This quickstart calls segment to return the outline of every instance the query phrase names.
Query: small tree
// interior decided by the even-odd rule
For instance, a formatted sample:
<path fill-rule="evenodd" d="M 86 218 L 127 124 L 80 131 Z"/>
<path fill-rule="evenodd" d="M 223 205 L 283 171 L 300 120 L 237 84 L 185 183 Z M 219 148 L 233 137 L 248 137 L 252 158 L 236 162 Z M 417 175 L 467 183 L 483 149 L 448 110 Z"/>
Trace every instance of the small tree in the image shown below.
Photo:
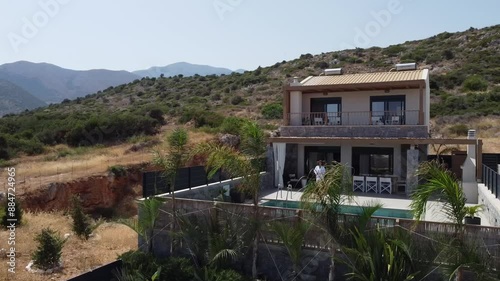
<path fill-rule="evenodd" d="M 73 221 L 72 228 L 76 235 L 87 240 L 92 232 L 95 228 L 92 223 L 90 217 L 84 213 L 81 203 L 81 199 L 77 196 L 72 196 L 72 202 L 71 217 Z"/>
<path fill-rule="evenodd" d="M 4 213 L 2 219 L 2 224 L 5 228 L 9 226 L 13 223 L 17 226 L 21 225 L 22 223 L 23 211 L 21 207 L 20 202 L 16 199 L 10 200 L 12 199 L 7 199 L 5 203 L 4 209 Z"/>
<path fill-rule="evenodd" d="M 48 269 L 53 268 L 59 265 L 60 260 L 63 246 L 66 240 L 62 239 L 59 234 L 49 228 L 45 228 L 34 238 L 38 243 L 37 249 L 35 251 L 32 256 L 32 258 L 36 267 L 44 270 Z"/>
<path fill-rule="evenodd" d="M 478 75 L 472 75 L 467 78 L 463 83 L 463 89 L 466 91 L 486 91 L 488 87 L 488 82 L 482 77 Z"/>

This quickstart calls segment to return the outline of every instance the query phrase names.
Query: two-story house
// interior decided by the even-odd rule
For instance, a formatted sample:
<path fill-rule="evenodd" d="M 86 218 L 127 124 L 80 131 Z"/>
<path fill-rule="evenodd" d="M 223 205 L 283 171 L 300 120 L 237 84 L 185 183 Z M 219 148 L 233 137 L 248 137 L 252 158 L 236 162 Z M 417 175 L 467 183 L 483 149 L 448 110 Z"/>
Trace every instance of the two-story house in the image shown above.
<path fill-rule="evenodd" d="M 384 175 L 393 179 L 393 190 L 404 187 L 415 172 L 420 159 L 426 159 L 429 135 L 430 103 L 429 73 L 428 69 L 416 70 L 413 64 L 407 64 L 387 72 L 355 74 L 342 74 L 342 69 L 327 69 L 322 75 L 308 77 L 300 82 L 296 79 L 285 87 L 283 99 L 284 120 L 278 136 L 271 138 L 275 154 L 277 170 L 276 184 L 288 181 L 290 173 L 297 178 L 310 175 L 310 171 L 316 166 L 317 160 L 324 160 L 328 163 L 335 161 L 346 164 L 352 168 L 352 174 L 356 176 L 375 176 Z M 413 69 L 401 70 L 409 67 Z"/>

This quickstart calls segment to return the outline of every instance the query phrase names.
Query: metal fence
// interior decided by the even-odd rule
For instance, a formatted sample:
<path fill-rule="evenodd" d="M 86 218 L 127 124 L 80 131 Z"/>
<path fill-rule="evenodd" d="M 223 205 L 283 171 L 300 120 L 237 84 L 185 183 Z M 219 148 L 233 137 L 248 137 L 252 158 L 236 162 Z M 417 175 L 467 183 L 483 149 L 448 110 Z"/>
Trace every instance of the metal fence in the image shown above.
<path fill-rule="evenodd" d="M 198 186 L 204 185 L 229 179 L 229 176 L 219 170 L 210 178 L 208 178 L 208 173 L 204 166 L 195 166 L 193 167 L 182 168 L 177 171 L 175 182 L 175 191 L 183 190 Z M 162 171 L 154 171 L 152 172 L 145 172 L 143 175 L 143 196 L 144 198 L 158 194 L 167 193 L 171 191 L 170 185 L 164 172 Z"/>
<path fill-rule="evenodd" d="M 483 174 L 483 181 L 484 183 L 490 191 L 494 194 L 497 199 L 500 199 L 499 195 L 500 191 L 500 175 L 495 171 L 489 167 L 485 165 L 483 165 L 483 170 L 482 168 Z"/>
<path fill-rule="evenodd" d="M 70 279 L 67 281 L 92 281 L 96 280 L 105 281 L 116 281 L 119 279 L 114 275 L 119 272 L 122 267 L 122 260 L 117 260 L 115 261 L 97 268 L 93 270 L 80 275 Z"/>
<path fill-rule="evenodd" d="M 430 251 L 439 245 L 443 246 L 446 242 L 457 237 L 459 231 L 466 244 L 477 249 L 476 254 L 486 257 L 489 269 L 500 270 L 500 246 L 499 242 L 500 228 L 477 225 L 464 225 L 460 227 L 452 223 L 422 221 L 418 222 L 408 219 L 380 217 L 372 217 L 368 223 L 370 229 L 383 229 L 387 231 L 401 231 L 410 235 L 413 243 L 418 246 L 419 252 L 415 259 L 428 264 L 443 264 L 447 262 L 446 256 L 437 259 L 436 255 L 429 255 Z M 280 237 L 272 230 L 266 229 L 265 225 L 278 220 L 289 223 L 291 228 L 300 219 L 312 224 L 306 236 L 303 247 L 307 249 L 327 249 L 328 245 L 329 235 L 320 225 L 326 225 L 326 222 L 317 221 L 311 212 L 304 210 L 262 206 L 257 209 L 259 220 L 264 223 L 260 233 L 260 243 L 284 244 Z M 253 216 L 256 210 L 253 205 L 218 202 L 214 206 L 214 201 L 208 201 L 179 198 L 176 201 L 176 207 L 180 217 L 187 216 L 206 216 L 215 217 L 227 224 L 226 217 L 218 215 L 214 216 L 213 212 L 232 214 L 234 219 L 247 220 Z M 350 214 L 340 214 L 337 221 L 343 229 L 359 224 L 359 216 Z M 160 231 L 166 232 L 165 228 L 171 221 L 171 216 L 167 215 L 161 217 L 156 227 Z M 161 209 L 167 214 L 172 206 L 172 198 L 167 198 Z"/>

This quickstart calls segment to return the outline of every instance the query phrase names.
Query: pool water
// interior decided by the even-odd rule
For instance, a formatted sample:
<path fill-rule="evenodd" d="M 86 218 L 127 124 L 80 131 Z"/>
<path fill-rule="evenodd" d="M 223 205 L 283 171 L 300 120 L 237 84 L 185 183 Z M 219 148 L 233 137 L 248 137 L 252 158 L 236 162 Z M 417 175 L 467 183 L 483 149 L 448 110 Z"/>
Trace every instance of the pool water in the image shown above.
<path fill-rule="evenodd" d="M 385 217 L 398 218 L 409 219 L 413 219 L 413 215 L 412 211 L 408 210 L 399 209 L 381 208 L 374 212 L 373 216 Z M 286 208 L 299 209 L 300 207 L 300 202 L 296 201 L 269 200 L 269 201 L 262 203 L 261 206 Z M 358 215 L 362 213 L 362 206 L 341 205 L 340 209 L 340 213 L 345 214 L 353 214 Z"/>

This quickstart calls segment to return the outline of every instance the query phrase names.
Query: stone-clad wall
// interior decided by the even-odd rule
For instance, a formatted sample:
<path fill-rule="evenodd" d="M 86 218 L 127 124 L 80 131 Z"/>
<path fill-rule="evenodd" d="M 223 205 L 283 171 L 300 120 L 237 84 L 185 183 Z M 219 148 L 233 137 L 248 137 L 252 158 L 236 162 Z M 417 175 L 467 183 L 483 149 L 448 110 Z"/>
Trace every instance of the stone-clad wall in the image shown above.
<path fill-rule="evenodd" d="M 417 125 L 407 125 L 403 126 L 285 126 L 281 127 L 280 136 L 283 137 L 360 137 L 389 138 L 428 138 L 429 135 L 427 130 L 427 126 Z"/>

